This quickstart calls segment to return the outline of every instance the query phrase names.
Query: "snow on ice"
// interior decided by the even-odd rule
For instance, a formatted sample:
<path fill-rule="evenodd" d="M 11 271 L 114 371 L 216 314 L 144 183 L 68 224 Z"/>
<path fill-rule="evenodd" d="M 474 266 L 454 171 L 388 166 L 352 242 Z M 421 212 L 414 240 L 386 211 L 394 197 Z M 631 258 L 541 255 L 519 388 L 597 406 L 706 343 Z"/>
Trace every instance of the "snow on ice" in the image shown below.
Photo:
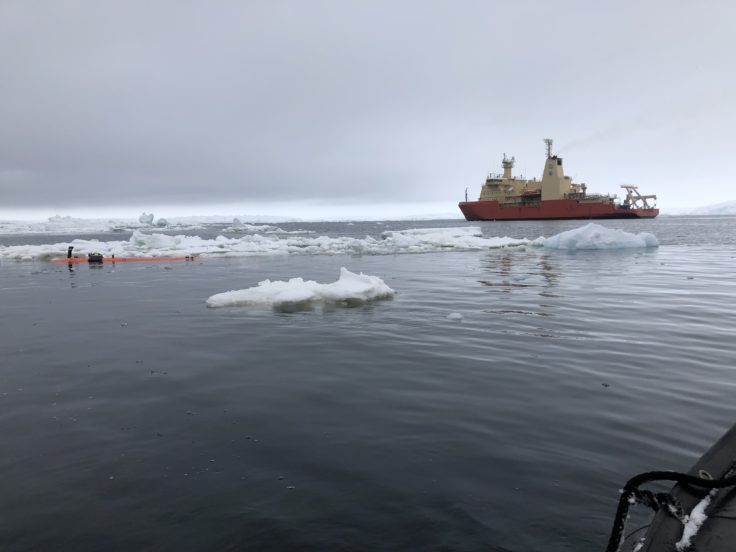
<path fill-rule="evenodd" d="M 382 238 L 397 248 L 413 251 L 452 249 L 472 250 L 524 245 L 529 244 L 530 240 L 522 239 L 514 239 L 507 237 L 499 237 L 483 238 L 480 227 L 454 227 L 450 228 L 426 228 L 397 231 L 383 231 Z"/>
<path fill-rule="evenodd" d="M 130 231 L 143 228 L 152 229 L 159 227 L 181 230 L 201 229 L 213 224 L 226 225 L 232 222 L 232 226 L 223 230 L 244 233 L 249 232 L 286 233 L 280 227 L 267 224 L 244 223 L 237 219 L 219 216 L 196 216 L 165 218 L 154 219 L 154 214 L 144 212 L 137 219 L 125 218 L 79 218 L 55 215 L 43 221 L 0 220 L 0 235 L 27 234 L 91 234 Z M 305 233 L 305 231 L 295 231 L 294 233 Z"/>
<path fill-rule="evenodd" d="M 529 240 L 496 237 L 483 238 L 478 227 L 462 227 L 458 228 L 433 228 L 383 232 L 381 239 L 368 236 L 362 238 L 294 235 L 290 234 L 248 234 L 231 238 L 220 235 L 213 239 L 182 235 L 173 236 L 159 233 L 146 233 L 136 230 L 127 241 L 74 240 L 70 242 L 39 245 L 0 246 L 0 259 L 33 260 L 64 256 L 68 245 L 73 245 L 75 254 L 82 255 L 97 251 L 106 256 L 114 255 L 118 257 L 203 255 L 208 256 L 252 256 L 297 254 L 306 255 L 331 255 L 356 254 L 379 255 L 444 251 L 467 251 L 530 244 Z"/>
<path fill-rule="evenodd" d="M 206 302 L 209 307 L 244 306 L 261 305 L 277 307 L 288 305 L 311 303 L 359 303 L 373 300 L 391 298 L 395 293 L 380 277 L 353 273 L 342 267 L 338 281 L 328 284 L 321 284 L 311 280 L 306 281 L 301 278 L 293 278 L 288 281 L 276 281 L 264 280 L 254 287 L 221 293 L 209 297 Z"/>
<path fill-rule="evenodd" d="M 146 225 L 152 225 L 153 223 L 154 217 L 153 213 L 148 214 L 144 212 L 139 216 L 138 220 L 141 224 Z"/>
<path fill-rule="evenodd" d="M 450 251 L 480 251 L 494 248 L 532 246 L 572 251 L 583 250 L 658 247 L 656 236 L 649 233 L 634 234 L 594 224 L 590 224 L 549 237 L 534 240 L 503 237 L 483 237 L 480 227 L 468 226 L 444 228 L 428 228 L 383 231 L 379 237 L 367 236 L 361 238 L 346 236 L 331 237 L 310 235 L 304 231 L 287 232 L 275 226 L 245 224 L 234 221 L 232 229 L 238 229 L 234 237 L 220 235 L 214 238 L 203 238 L 199 236 L 172 235 L 136 229 L 128 240 L 106 241 L 76 239 L 68 242 L 37 245 L 0 246 L 0 259 L 29 260 L 64 256 L 69 245 L 73 245 L 75 254 L 82 255 L 96 251 L 108 256 L 125 257 L 148 256 L 177 256 L 192 255 L 237 257 L 244 256 L 293 255 L 380 255 Z M 51 224 L 65 225 L 73 221 L 62 219 Z"/>
<path fill-rule="evenodd" d="M 658 239 L 652 234 L 644 232 L 635 234 L 616 229 L 607 228 L 596 223 L 590 223 L 584 226 L 563 232 L 547 238 L 539 238 L 532 243 L 536 246 L 540 246 L 549 249 L 567 250 L 571 251 L 580 250 L 590 250 L 659 247 Z"/>
<path fill-rule="evenodd" d="M 279 227 L 270 225 L 244 223 L 237 218 L 234 218 L 231 225 L 224 230 L 231 232 L 268 232 L 266 233 L 275 232 L 284 232 Z"/>

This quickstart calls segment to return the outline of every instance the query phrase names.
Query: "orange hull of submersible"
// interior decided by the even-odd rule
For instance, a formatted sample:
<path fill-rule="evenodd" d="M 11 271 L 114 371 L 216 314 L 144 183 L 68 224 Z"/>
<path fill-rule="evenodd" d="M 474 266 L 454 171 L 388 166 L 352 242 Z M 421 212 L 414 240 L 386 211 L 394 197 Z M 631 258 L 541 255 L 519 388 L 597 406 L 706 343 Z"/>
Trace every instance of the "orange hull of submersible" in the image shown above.
<path fill-rule="evenodd" d="M 193 261 L 197 257 L 191 256 L 186 256 L 182 257 L 104 257 L 101 262 L 117 263 L 128 262 L 162 262 L 185 261 Z M 95 264 L 101 261 L 91 261 L 85 257 L 73 257 L 71 258 L 55 258 L 51 259 L 51 262 L 67 264 L 75 264 L 88 263 Z"/>

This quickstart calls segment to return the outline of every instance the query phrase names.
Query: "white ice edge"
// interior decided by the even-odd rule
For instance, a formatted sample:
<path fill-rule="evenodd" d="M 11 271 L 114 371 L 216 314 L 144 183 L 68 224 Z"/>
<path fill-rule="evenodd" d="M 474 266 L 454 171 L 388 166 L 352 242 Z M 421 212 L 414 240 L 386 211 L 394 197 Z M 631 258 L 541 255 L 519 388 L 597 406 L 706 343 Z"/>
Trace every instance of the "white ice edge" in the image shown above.
<path fill-rule="evenodd" d="M 154 219 L 153 214 L 143 212 L 137 220 L 116 218 L 85 219 L 66 216 L 62 217 L 57 215 L 50 217 L 45 221 L 24 221 L 0 220 L 0 235 L 35 234 L 100 234 L 132 231 L 138 229 L 149 229 L 188 230 L 205 228 L 207 224 L 231 224 L 223 231 L 244 233 L 249 232 L 284 233 L 309 233 L 301 230 L 288 232 L 277 226 L 242 222 L 237 218 L 228 220 L 221 217 L 184 217 L 167 219 L 163 218 Z"/>
<path fill-rule="evenodd" d="M 300 278 L 293 278 L 287 281 L 275 281 L 265 280 L 250 288 L 214 294 L 205 301 L 208 307 L 249 306 L 280 306 L 307 303 L 345 303 L 364 302 L 392 297 L 395 293 L 381 278 L 361 273 L 356 274 L 342 267 L 338 281 L 327 284 L 321 284 L 314 281 Z"/>
<path fill-rule="evenodd" d="M 381 239 L 368 236 L 362 238 L 260 233 L 228 237 L 204 238 L 197 236 L 178 235 L 174 236 L 158 233 L 145 233 L 139 230 L 135 231 L 129 240 L 122 241 L 74 240 L 56 244 L 0 246 L 0 259 L 31 260 L 65 256 L 68 245 L 74 246 L 74 254 L 85 255 L 91 252 L 99 252 L 106 256 L 126 257 L 149 256 L 176 256 L 193 255 L 237 257 L 244 256 L 289 255 L 334 255 L 355 254 L 380 255 L 445 251 L 468 251 L 530 244 L 529 240 L 504 237 L 483 238 L 479 227 L 460 227 L 456 228 L 430 228 L 383 232 Z"/>
<path fill-rule="evenodd" d="M 383 231 L 380 238 L 369 236 L 361 238 L 344 236 L 340 237 L 316 236 L 278 232 L 278 227 L 269 227 L 265 233 L 247 233 L 233 237 L 204 238 L 197 236 L 146 233 L 137 229 L 128 240 L 112 241 L 84 240 L 78 239 L 55 244 L 0 246 L 0 259 L 26 260 L 45 259 L 65 256 L 68 245 L 74 246 L 74 253 L 83 256 L 91 252 L 99 252 L 106 256 L 126 257 L 203 255 L 236 257 L 278 255 L 381 255 L 451 251 L 476 251 L 506 247 L 531 246 L 572 251 L 580 249 L 612 249 L 657 247 L 657 238 L 648 233 L 633 234 L 591 223 L 550 237 L 533 240 L 504 237 L 483 237 L 481 228 L 473 226 L 438 228 L 421 228 L 397 231 L 393 230 Z M 254 226 L 241 224 L 245 233 Z"/>
<path fill-rule="evenodd" d="M 541 237 L 533 241 L 532 245 L 550 249 L 574 251 L 579 250 L 592 250 L 638 248 L 658 247 L 658 240 L 653 234 L 645 232 L 635 234 L 616 229 L 608 228 L 595 223 L 590 223 L 580 227 L 559 233 L 548 238 Z"/>

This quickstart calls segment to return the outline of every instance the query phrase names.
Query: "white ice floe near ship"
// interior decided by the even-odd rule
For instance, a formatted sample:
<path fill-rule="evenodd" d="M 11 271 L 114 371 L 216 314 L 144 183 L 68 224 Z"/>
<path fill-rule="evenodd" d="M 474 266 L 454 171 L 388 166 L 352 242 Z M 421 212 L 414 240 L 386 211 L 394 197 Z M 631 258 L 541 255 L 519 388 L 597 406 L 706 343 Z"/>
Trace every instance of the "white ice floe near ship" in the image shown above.
<path fill-rule="evenodd" d="M 592 250 L 659 247 L 658 239 L 652 234 L 645 232 L 635 234 L 616 229 L 608 228 L 592 222 L 584 226 L 556 234 L 548 238 L 539 238 L 533 241 L 533 245 L 551 249 L 574 251 L 579 250 Z"/>
<path fill-rule="evenodd" d="M 385 231 L 381 234 L 384 241 L 399 249 L 422 251 L 426 249 L 436 250 L 449 249 L 471 250 L 524 245 L 531 243 L 526 239 L 515 239 L 507 237 L 484 237 L 480 228 L 472 226 L 470 227 L 431 228 L 412 229 L 397 231 Z"/>
<path fill-rule="evenodd" d="M 321 284 L 314 281 L 300 278 L 293 278 L 287 281 L 274 281 L 266 280 L 259 282 L 257 286 L 213 295 L 206 300 L 208 307 L 247 306 L 268 306 L 279 307 L 289 305 L 320 303 L 342 303 L 351 304 L 392 297 L 395 293 L 380 277 L 362 274 L 356 274 L 342 267 L 338 281 L 328 284 Z"/>

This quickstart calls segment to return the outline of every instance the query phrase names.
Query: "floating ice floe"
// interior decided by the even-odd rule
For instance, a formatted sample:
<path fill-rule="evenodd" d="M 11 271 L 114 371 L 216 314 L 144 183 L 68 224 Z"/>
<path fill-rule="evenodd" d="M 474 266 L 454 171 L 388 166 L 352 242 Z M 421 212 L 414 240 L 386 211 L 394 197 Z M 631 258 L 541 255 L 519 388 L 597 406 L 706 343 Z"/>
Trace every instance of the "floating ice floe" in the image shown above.
<path fill-rule="evenodd" d="M 477 227 L 451 227 L 449 228 L 426 228 L 397 231 L 383 231 L 382 237 L 386 244 L 399 249 L 405 249 L 413 251 L 424 251 L 429 250 L 433 251 L 445 249 L 466 250 L 475 250 L 524 245 L 531 243 L 526 239 L 515 239 L 507 237 L 483 237 L 481 229 Z"/>
<path fill-rule="evenodd" d="M 446 316 L 447 319 L 453 321 L 462 321 L 464 317 L 461 313 L 457 312 L 452 312 Z"/>
<path fill-rule="evenodd" d="M 277 307 L 282 306 L 315 303 L 359 303 L 379 299 L 391 298 L 395 293 L 380 277 L 353 273 L 343 267 L 340 271 L 340 276 L 337 281 L 329 284 L 321 284 L 311 280 L 306 281 L 301 278 L 293 278 L 288 281 L 276 281 L 264 280 L 254 287 L 221 293 L 209 297 L 206 302 L 208 307 L 247 306 L 261 305 Z"/>
<path fill-rule="evenodd" d="M 85 255 L 91 252 L 99 252 L 106 256 L 126 257 L 147 256 L 176 256 L 193 255 L 238 257 L 243 256 L 290 255 L 337 255 L 354 254 L 377 255 L 447 251 L 470 251 L 530 244 L 529 240 L 504 237 L 483 238 L 478 227 L 462 227 L 458 228 L 430 228 L 383 232 L 381 239 L 368 236 L 362 238 L 294 235 L 290 234 L 248 234 L 230 238 L 221 235 L 213 239 L 182 235 L 171 236 L 166 234 L 135 231 L 127 241 L 74 240 L 70 242 L 36 245 L 0 246 L 0 259 L 31 260 L 65 256 L 68 245 L 74 246 L 74 254 Z"/>
<path fill-rule="evenodd" d="M 224 229 L 228 232 L 256 233 L 257 232 L 283 232 L 279 227 L 265 224 L 255 224 L 245 223 L 236 218 L 234 218 L 230 226 Z"/>
<path fill-rule="evenodd" d="M 152 213 L 148 214 L 144 212 L 139 216 L 139 219 L 138 219 L 141 224 L 147 225 L 151 225 L 153 224 L 154 214 Z"/>
<path fill-rule="evenodd" d="M 541 237 L 533 241 L 532 245 L 539 246 L 549 249 L 570 250 L 568 251 L 632 248 L 658 247 L 658 240 L 653 234 L 645 232 L 635 234 L 616 229 L 608 228 L 592 222 L 584 226 L 556 234 L 548 238 Z"/>

